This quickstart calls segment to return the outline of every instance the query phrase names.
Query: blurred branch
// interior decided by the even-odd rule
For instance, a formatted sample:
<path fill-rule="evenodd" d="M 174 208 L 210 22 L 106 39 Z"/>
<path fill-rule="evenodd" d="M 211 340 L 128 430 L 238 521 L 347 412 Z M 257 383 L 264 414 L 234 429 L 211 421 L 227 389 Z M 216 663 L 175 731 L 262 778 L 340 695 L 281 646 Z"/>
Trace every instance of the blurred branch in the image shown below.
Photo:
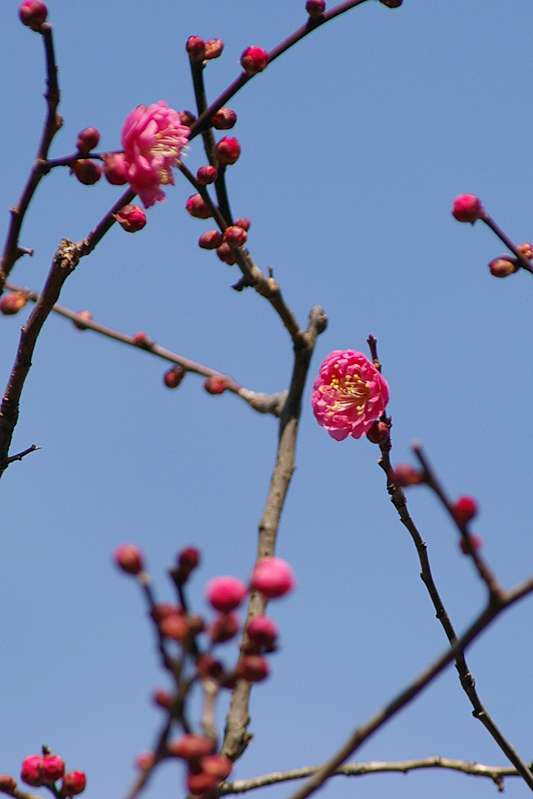
<path fill-rule="evenodd" d="M 305 799 L 317 791 L 331 775 L 375 733 L 427 688 L 444 669 L 461 653 L 504 611 L 533 592 L 533 578 L 530 578 L 508 592 L 504 592 L 487 605 L 461 637 L 426 669 L 413 680 L 381 710 L 368 721 L 353 732 L 339 750 L 299 789 L 289 799 Z"/>
<path fill-rule="evenodd" d="M 241 386 L 232 378 L 219 371 L 192 360 L 163 347 L 148 339 L 141 345 L 136 341 L 134 336 L 130 336 L 119 331 L 96 322 L 88 317 L 82 312 L 75 312 L 63 306 L 55 304 L 52 309 L 54 313 L 70 320 L 80 329 L 87 329 L 121 343 L 144 351 L 173 364 L 181 366 L 187 371 L 206 377 L 220 377 L 224 379 L 227 390 L 240 397 L 255 410 L 261 413 L 267 413 L 279 417 L 287 394 L 282 392 L 273 395 L 253 391 Z M 40 299 L 40 294 L 33 290 L 18 286 L 9 282 L 5 286 L 12 291 L 24 293 L 31 301 L 37 303 Z"/>
<path fill-rule="evenodd" d="M 43 169 L 52 140 L 62 125 L 62 120 L 57 111 L 60 100 L 60 93 L 58 81 L 58 71 L 56 63 L 52 28 L 48 23 L 44 23 L 40 30 L 44 45 L 46 65 L 46 85 L 45 98 L 47 106 L 47 112 L 42 134 L 35 161 L 21 195 L 15 207 L 10 210 L 11 218 L 2 256 L 0 260 L 0 295 L 3 291 L 4 284 L 18 258 L 25 254 L 32 254 L 30 249 L 19 247 L 19 236 L 26 212 L 37 188 L 44 174 Z"/>
<path fill-rule="evenodd" d="M 453 771 L 472 776 L 488 778 L 494 782 L 500 791 L 504 791 L 504 778 L 520 776 L 513 767 L 493 766 L 474 762 L 436 756 L 419 759 L 392 761 L 374 761 L 349 764 L 338 768 L 331 776 L 338 776 L 355 777 L 381 773 L 406 773 L 417 770 L 440 769 Z M 254 778 L 237 780 L 230 783 L 224 783 L 219 790 L 221 795 L 239 794 L 260 788 L 313 776 L 319 770 L 321 766 L 309 766 L 282 772 L 275 772 Z"/>
<path fill-rule="evenodd" d="M 457 642 L 457 634 L 439 592 L 433 576 L 426 544 L 421 535 L 409 511 L 405 492 L 394 483 L 390 454 L 392 447 L 392 440 L 390 435 L 380 443 L 381 456 L 379 463 L 387 478 L 387 491 L 402 523 L 409 533 L 416 549 L 420 565 L 420 577 L 426 588 L 436 613 L 436 617 L 439 621 L 451 646 Z M 481 722 L 499 747 L 529 786 L 533 789 L 533 777 L 527 765 L 502 733 L 483 704 L 476 689 L 476 684 L 463 653 L 459 652 L 455 659 L 455 665 L 461 685 L 473 707 L 473 716 Z M 377 341 L 372 335 L 368 341 L 373 361 L 377 368 L 381 369 L 377 348 Z"/>
<path fill-rule="evenodd" d="M 317 305 L 311 310 L 307 329 L 301 336 L 302 343 L 294 348 L 294 363 L 288 395 L 280 420 L 277 453 L 264 511 L 259 524 L 259 536 L 256 562 L 265 557 L 274 555 L 280 521 L 290 483 L 295 467 L 295 454 L 301 410 L 302 397 L 317 336 L 326 328 L 327 320 L 324 311 Z M 248 731 L 251 684 L 241 679 L 233 692 L 226 727 L 222 752 L 233 760 L 240 756 L 246 748 L 251 738 Z M 257 615 L 264 613 L 267 603 L 264 597 L 257 592 L 252 592 L 248 605 L 245 629 L 249 620 Z M 246 641 L 245 634 L 241 643 L 241 649 L 245 649 Z"/>
<path fill-rule="evenodd" d="M 14 455 L 7 457 L 4 462 L 5 466 L 9 466 L 13 462 L 22 460 L 23 458 L 32 453 L 41 449 L 39 445 L 32 444 L 31 446 L 20 452 Z"/>

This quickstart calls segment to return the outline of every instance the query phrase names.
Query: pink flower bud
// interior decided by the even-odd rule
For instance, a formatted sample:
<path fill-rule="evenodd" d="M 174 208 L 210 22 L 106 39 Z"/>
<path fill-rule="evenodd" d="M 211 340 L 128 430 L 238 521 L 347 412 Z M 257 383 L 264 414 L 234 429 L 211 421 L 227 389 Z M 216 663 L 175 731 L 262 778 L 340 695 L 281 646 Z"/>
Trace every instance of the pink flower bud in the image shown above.
<path fill-rule="evenodd" d="M 247 587 L 238 579 L 231 576 L 223 576 L 212 579 L 208 584 L 206 590 L 206 597 L 213 608 L 223 613 L 227 613 L 234 610 L 240 606 L 247 593 Z"/>
<path fill-rule="evenodd" d="M 139 770 L 144 771 L 149 771 L 153 766 L 155 762 L 154 756 L 152 752 L 146 752 L 138 754 L 135 760 L 135 764 Z"/>
<path fill-rule="evenodd" d="M 203 772 L 210 774 L 217 778 L 217 781 L 225 780 L 232 773 L 233 763 L 229 758 L 221 754 L 212 754 L 201 759 L 201 768 Z"/>
<path fill-rule="evenodd" d="M 507 257 L 501 257 L 491 260 L 488 265 L 489 270 L 494 277 L 499 278 L 504 278 L 518 271 L 518 265 L 515 260 L 511 260 Z"/>
<path fill-rule="evenodd" d="M 211 119 L 211 123 L 214 128 L 220 130 L 225 130 L 233 128 L 237 120 L 237 115 L 235 111 L 227 107 L 223 107 L 214 113 Z"/>
<path fill-rule="evenodd" d="M 326 8 L 326 4 L 325 0 L 307 0 L 305 7 L 310 17 L 314 19 L 321 17 L 324 12 Z"/>
<path fill-rule="evenodd" d="M 246 631 L 251 642 L 260 647 L 269 649 L 274 646 L 278 635 L 278 629 L 276 624 L 267 616 L 256 616 L 248 623 Z"/>
<path fill-rule="evenodd" d="M 208 165 L 200 167 L 197 171 L 196 175 L 198 182 L 202 185 L 207 185 L 212 183 L 216 180 L 218 173 L 217 169 L 214 166 Z"/>
<path fill-rule="evenodd" d="M 157 622 L 159 622 L 168 617 L 178 615 L 183 615 L 182 609 L 177 606 L 170 603 L 157 603 L 152 609 L 150 614 L 152 619 Z"/>
<path fill-rule="evenodd" d="M 293 589 L 295 584 L 293 572 L 291 568 L 287 562 L 277 557 L 264 557 L 256 565 L 252 574 L 250 587 L 254 590 L 261 592 L 264 596 L 270 599 L 282 597 Z"/>
<path fill-rule="evenodd" d="M 526 258 L 529 260 L 533 260 L 533 243 L 529 242 L 525 242 L 517 246 L 518 251 Z"/>
<path fill-rule="evenodd" d="M 132 335 L 132 341 L 133 344 L 139 347 L 149 349 L 152 343 L 152 342 L 144 331 L 138 331 Z"/>
<path fill-rule="evenodd" d="M 391 476 L 393 481 L 397 486 L 402 488 L 420 484 L 424 482 L 424 477 L 423 473 L 412 466 L 408 464 L 400 464 L 394 468 Z"/>
<path fill-rule="evenodd" d="M 40 0 L 24 0 L 19 7 L 19 17 L 22 23 L 26 26 L 37 32 L 41 30 L 42 24 L 47 20 L 48 11 L 47 6 Z"/>
<path fill-rule="evenodd" d="M 192 112 L 187 110 L 184 110 L 177 113 L 181 124 L 186 127 L 192 127 L 197 118 Z"/>
<path fill-rule="evenodd" d="M 240 678 L 252 683 L 260 682 L 268 677 L 269 673 L 269 667 L 268 663 L 264 657 L 260 655 L 244 655 L 239 661 L 237 668 L 237 674 Z"/>
<path fill-rule="evenodd" d="M 232 165 L 238 160 L 241 150 L 240 144 L 237 138 L 233 137 L 223 137 L 216 145 L 215 149 L 218 160 L 221 165 Z"/>
<path fill-rule="evenodd" d="M 469 534 L 466 538 L 462 537 L 459 543 L 461 551 L 465 555 L 470 555 L 474 552 L 482 548 L 483 544 L 483 540 L 479 535 L 475 534 Z"/>
<path fill-rule="evenodd" d="M 244 50 L 241 56 L 241 65 L 246 73 L 249 75 L 253 75 L 264 70 L 268 63 L 268 52 L 261 47 L 257 46 L 250 46 Z"/>
<path fill-rule="evenodd" d="M 189 761 L 197 760 L 213 753 L 214 744 L 211 739 L 193 734 L 185 734 L 180 738 L 169 743 L 167 749 L 169 755 Z"/>
<path fill-rule="evenodd" d="M 198 244 L 201 248 L 208 249 L 215 249 L 221 245 L 223 240 L 222 234 L 216 230 L 212 230 L 204 232 L 199 238 Z"/>
<path fill-rule="evenodd" d="M 240 628 L 240 624 L 239 619 L 235 613 L 226 613 L 217 617 L 208 629 L 208 634 L 211 640 L 214 644 L 218 644 L 226 642 L 234 638 Z"/>
<path fill-rule="evenodd" d="M 43 785 L 42 773 L 41 769 L 42 769 L 43 758 L 37 755 L 33 755 L 25 758 L 22 763 L 20 776 L 21 776 L 22 781 L 31 786 L 38 787 Z"/>
<path fill-rule="evenodd" d="M 58 779 L 62 778 L 65 772 L 65 765 L 63 759 L 56 755 L 47 755 L 42 758 L 41 769 L 42 782 L 46 784 L 54 784 Z"/>
<path fill-rule="evenodd" d="M 186 203 L 186 209 L 190 215 L 196 218 L 205 219 L 211 217 L 212 215 L 211 211 L 200 194 L 198 193 L 190 196 Z"/>
<path fill-rule="evenodd" d="M 236 225 L 232 225 L 227 227 L 224 232 L 224 240 L 231 245 L 236 246 L 242 246 L 246 243 L 247 239 L 247 235 L 246 231 L 242 228 Z"/>
<path fill-rule="evenodd" d="M 92 150 L 97 147 L 100 140 L 100 132 L 95 127 L 89 127 L 84 129 L 78 134 L 77 141 L 77 148 L 80 153 L 87 154 Z"/>
<path fill-rule="evenodd" d="M 103 169 L 104 175 L 108 182 L 113 185 L 123 185 L 128 182 L 127 171 L 128 168 L 125 157 L 123 153 L 109 153 L 104 156 L 104 165 Z"/>
<path fill-rule="evenodd" d="M 246 231 L 248 231 L 251 226 L 251 221 L 247 218 L 239 218 L 234 221 L 234 225 L 238 226 Z"/>
<path fill-rule="evenodd" d="M 81 331 L 87 330 L 87 326 L 82 321 L 91 321 L 93 318 L 93 314 L 88 310 L 83 310 L 78 312 L 78 320 L 73 320 L 74 326 Z"/>
<path fill-rule="evenodd" d="M 17 782 L 12 776 L 4 774 L 0 774 L 0 792 L 4 793 L 11 794 L 16 790 L 17 786 Z"/>
<path fill-rule="evenodd" d="M 211 60 L 219 57 L 222 53 L 224 48 L 224 44 L 223 40 L 219 39 L 210 39 L 205 42 L 205 60 Z"/>
<path fill-rule="evenodd" d="M 210 677 L 216 680 L 223 672 L 223 665 L 221 661 L 216 659 L 210 654 L 204 654 L 198 658 L 196 665 L 198 673 L 201 677 Z"/>
<path fill-rule="evenodd" d="M 167 691 L 162 689 L 158 689 L 153 692 L 152 696 L 152 700 L 155 705 L 163 709 L 167 710 L 171 708 L 173 703 L 173 698 L 171 694 Z"/>
<path fill-rule="evenodd" d="M 86 787 L 87 781 L 85 773 L 81 771 L 72 771 L 64 775 L 61 790 L 61 794 L 64 796 L 74 796 L 83 793 Z"/>
<path fill-rule="evenodd" d="M 371 443 L 378 444 L 385 442 L 389 437 L 389 426 L 385 422 L 379 421 L 375 421 L 369 429 L 366 434 L 367 438 Z"/>
<path fill-rule="evenodd" d="M 28 297 L 24 292 L 18 291 L 14 291 L 3 295 L 0 299 L 0 313 L 7 315 L 13 315 L 19 312 L 28 302 Z"/>
<path fill-rule="evenodd" d="M 133 575 L 137 575 L 144 569 L 143 558 L 141 552 L 135 545 L 125 544 L 116 549 L 114 555 L 114 559 L 117 566 L 125 573 Z"/>
<path fill-rule="evenodd" d="M 463 526 L 468 524 L 478 513 L 478 505 L 475 499 L 469 496 L 463 496 L 456 501 L 452 508 L 454 518 L 458 524 Z"/>
<path fill-rule="evenodd" d="M 213 395 L 217 395 L 223 393 L 228 387 L 228 383 L 227 379 L 223 376 L 215 375 L 210 375 L 204 383 L 204 388 L 209 394 Z"/>
<path fill-rule="evenodd" d="M 216 785 L 219 780 L 218 780 L 216 776 L 203 771 L 193 771 L 189 770 L 186 777 L 187 790 L 192 794 L 196 796 L 208 794 Z"/>
<path fill-rule="evenodd" d="M 78 181 L 84 185 L 93 185 L 100 180 L 102 173 L 101 167 L 95 162 L 91 160 L 83 159 L 72 162 L 71 173 L 74 174 Z"/>
<path fill-rule="evenodd" d="M 403 0 L 380 0 L 381 3 L 389 8 L 397 8 L 401 6 L 403 2 Z"/>
<path fill-rule="evenodd" d="M 164 383 L 166 387 L 170 389 L 174 389 L 178 387 L 181 383 L 185 375 L 186 371 L 183 367 L 177 365 L 165 371 L 163 378 Z"/>
<path fill-rule="evenodd" d="M 229 265 L 233 265 L 237 262 L 234 254 L 230 245 L 225 242 L 223 242 L 216 250 L 218 256 L 220 260 Z"/>
<path fill-rule="evenodd" d="M 186 49 L 192 61 L 202 61 L 205 56 L 205 51 L 206 47 L 205 42 L 201 37 L 193 35 L 188 37 L 186 44 Z"/>
<path fill-rule="evenodd" d="M 483 216 L 484 210 L 480 200 L 477 196 L 470 194 L 464 194 L 457 196 L 453 202 L 452 214 L 457 221 L 472 223 Z"/>
<path fill-rule="evenodd" d="M 115 219 L 122 228 L 124 230 L 129 233 L 134 233 L 140 231 L 145 227 L 147 219 L 145 211 L 139 206 L 133 204 L 129 204 L 122 207 L 114 216 Z"/>

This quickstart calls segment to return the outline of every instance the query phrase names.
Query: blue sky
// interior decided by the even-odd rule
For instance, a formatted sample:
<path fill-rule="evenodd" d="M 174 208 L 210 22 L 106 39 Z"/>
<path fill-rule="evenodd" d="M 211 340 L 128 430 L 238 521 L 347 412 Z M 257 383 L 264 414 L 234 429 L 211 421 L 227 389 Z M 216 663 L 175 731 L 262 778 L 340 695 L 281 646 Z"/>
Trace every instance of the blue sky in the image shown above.
<path fill-rule="evenodd" d="M 448 212 L 454 195 L 474 191 L 516 242 L 533 238 L 530 87 L 532 6 L 529 0 L 472 0 L 408 0 L 395 12 L 372 1 L 331 23 L 290 51 L 234 99 L 243 154 L 228 178 L 234 212 L 252 218 L 249 247 L 259 265 L 273 269 L 300 320 L 317 301 L 327 309 L 331 325 L 319 341 L 311 373 L 333 348 L 364 349 L 368 332 L 376 334 L 391 393 L 395 459 L 408 460 L 410 441 L 421 440 L 451 495 L 474 494 L 481 504 L 479 523 L 487 557 L 507 587 L 527 576 L 532 559 L 529 395 L 533 389 L 530 357 L 532 282 L 525 273 L 497 282 L 485 265 L 503 250 L 488 230 L 455 223 Z M 3 686 L 0 772 L 16 772 L 22 758 L 46 742 L 89 776 L 88 796 L 121 796 L 132 777 L 133 756 L 149 746 L 159 721 L 148 694 L 163 684 L 143 606 L 134 586 L 115 572 L 110 555 L 119 542 L 135 541 L 144 549 L 163 596 L 171 596 L 164 574 L 180 547 L 195 543 L 205 555 L 191 595 L 201 610 L 205 580 L 217 574 L 248 575 L 275 449 L 275 420 L 256 415 L 232 396 L 209 397 L 193 374 L 174 392 L 163 389 L 161 362 L 51 318 L 43 333 L 24 394 L 14 448 L 38 442 L 44 450 L 9 469 L 2 482 L 3 537 L 0 580 Z M 271 610 L 282 630 L 282 649 L 273 662 L 273 677 L 255 690 L 252 709 L 254 742 L 235 771 L 241 777 L 319 762 L 443 649 L 444 638 L 418 576 L 416 555 L 387 498 L 375 448 L 365 440 L 336 443 L 313 421 L 307 392 L 295 475 L 280 533 L 279 553 L 294 565 L 299 590 Z M 61 301 L 127 333 L 143 329 L 161 344 L 231 374 L 249 388 L 273 392 L 287 386 L 291 345 L 269 306 L 257 295 L 230 291 L 236 272 L 195 245 L 205 225 L 182 210 L 190 189 L 179 180 L 165 203 L 150 210 L 147 228 L 133 237 L 115 228 L 67 282 Z M 92 124 L 102 130 L 102 149 L 116 149 L 123 119 L 135 105 L 164 99 L 178 109 L 194 107 L 183 42 L 190 33 L 225 39 L 225 55 L 207 68 L 207 88 L 212 98 L 236 75 L 240 53 L 249 43 L 272 47 L 303 21 L 303 1 L 201 0 L 188 4 L 142 0 L 135 3 L 51 0 L 66 124 L 54 143 L 53 157 L 71 152 L 79 129 Z M 501 764 L 505 760 L 476 720 L 452 669 L 360 751 L 360 759 L 416 758 L 435 754 Z M 18 23 L 15 2 L 0 5 L 3 108 L 2 230 L 31 164 L 44 112 L 41 41 Z M 531 760 L 531 602 L 509 613 L 473 647 L 468 657 L 483 701 L 526 760 Z M 23 229 L 21 244 L 35 248 L 35 256 L 18 262 L 13 279 L 40 288 L 59 238 L 84 236 L 118 196 L 105 182 L 87 189 L 59 169 L 42 186 Z M 428 544 L 436 578 L 456 626 L 462 629 L 482 606 L 484 593 L 468 562 L 458 554 L 454 531 L 431 495 L 419 488 L 411 496 L 411 508 Z M 490 784 L 442 772 L 330 782 L 323 796 L 422 796 L 446 797 L 455 789 L 474 799 L 494 790 Z M 23 315 L 0 321 L 0 365 L 6 382 Z M 181 792 L 181 775 L 165 765 L 146 796 Z M 187 161 L 191 169 L 203 164 L 200 141 L 192 143 Z M 508 780 L 508 797 L 526 796 L 527 786 Z M 263 790 L 264 799 L 289 796 L 290 787 Z"/>

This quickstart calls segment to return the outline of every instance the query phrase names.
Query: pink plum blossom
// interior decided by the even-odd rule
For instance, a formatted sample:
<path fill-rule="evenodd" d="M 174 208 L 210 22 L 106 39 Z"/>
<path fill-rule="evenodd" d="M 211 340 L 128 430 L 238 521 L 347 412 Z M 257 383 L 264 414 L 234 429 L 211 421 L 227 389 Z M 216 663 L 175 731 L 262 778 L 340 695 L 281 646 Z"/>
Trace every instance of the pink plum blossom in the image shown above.
<path fill-rule="evenodd" d="M 295 581 L 292 569 L 286 561 L 276 557 L 263 557 L 256 565 L 253 571 L 251 581 L 251 588 L 260 592 L 269 599 L 278 598 L 285 595 L 293 589 Z"/>
<path fill-rule="evenodd" d="M 342 441 L 348 436 L 359 438 L 364 435 L 384 411 L 389 399 L 389 389 L 386 381 L 370 361 L 362 353 L 351 350 L 335 350 L 322 363 L 313 387 L 312 400 L 313 411 L 318 422 L 335 440 Z"/>
<path fill-rule="evenodd" d="M 125 121 L 122 132 L 122 142 L 127 170 L 127 178 L 132 188 L 139 196 L 145 207 L 149 207 L 165 198 L 161 185 L 173 184 L 172 168 L 176 165 L 181 152 L 187 143 L 190 129 L 182 124 L 178 112 L 168 106 L 164 100 L 147 106 L 140 105 L 129 114 Z"/>
<path fill-rule="evenodd" d="M 206 596 L 212 607 L 222 613 L 228 613 L 236 609 L 242 602 L 247 593 L 247 587 L 238 579 L 231 576 L 220 576 L 212 579 L 207 585 L 206 592 Z"/>

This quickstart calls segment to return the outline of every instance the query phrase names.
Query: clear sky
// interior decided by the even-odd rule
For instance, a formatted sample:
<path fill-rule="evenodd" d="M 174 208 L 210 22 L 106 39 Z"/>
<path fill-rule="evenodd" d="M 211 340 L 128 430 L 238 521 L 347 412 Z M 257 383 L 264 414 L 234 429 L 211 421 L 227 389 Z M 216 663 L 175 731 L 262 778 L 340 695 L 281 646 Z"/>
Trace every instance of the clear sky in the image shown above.
<path fill-rule="evenodd" d="M 317 301 L 327 309 L 331 324 L 319 341 L 311 373 L 333 348 L 364 349 L 368 332 L 376 334 L 391 392 L 395 459 L 408 460 L 410 441 L 420 439 L 452 495 L 474 494 L 482 505 L 478 525 L 487 557 L 507 587 L 529 575 L 532 559 L 530 423 L 527 398 L 533 391 L 531 353 L 533 282 L 524 272 L 502 282 L 491 278 L 485 264 L 503 249 L 487 229 L 454 223 L 448 208 L 458 192 L 475 192 L 516 242 L 532 238 L 531 0 L 408 0 L 395 12 L 373 1 L 334 21 L 295 47 L 234 99 L 243 156 L 230 173 L 229 188 L 235 213 L 251 217 L 250 250 L 261 267 L 272 267 L 300 320 Z M 255 414 L 233 396 L 209 397 L 193 374 L 173 393 L 162 386 L 163 363 L 52 318 L 45 327 L 24 394 L 14 448 L 38 442 L 44 450 L 9 469 L 2 481 L 0 772 L 17 772 L 21 759 L 46 742 L 89 777 L 88 797 L 121 797 L 132 777 L 134 755 L 150 746 L 159 721 L 148 694 L 164 683 L 138 591 L 111 566 L 111 551 L 124 540 L 143 547 L 163 597 L 171 597 L 164 573 L 180 547 L 195 543 L 205 555 L 191 595 L 202 610 L 204 581 L 217 574 L 248 576 L 275 446 L 275 421 Z M 375 448 L 365 440 L 336 443 L 312 419 L 307 390 L 296 471 L 280 533 L 279 554 L 294 564 L 299 590 L 271 609 L 282 630 L 282 649 L 273 661 L 273 677 L 253 691 L 253 744 L 235 771 L 238 778 L 319 762 L 443 649 L 444 639 L 420 580 L 416 555 L 387 498 Z M 90 308 L 96 319 L 130 333 L 142 329 L 169 348 L 229 373 L 249 388 L 274 392 L 287 386 L 291 344 L 269 306 L 252 292 L 232 292 L 236 272 L 195 245 L 206 226 L 182 210 L 190 189 L 179 180 L 164 204 L 151 209 L 146 230 L 132 237 L 115 228 L 67 282 L 61 301 L 73 309 Z M 190 33 L 225 39 L 225 55 L 206 70 L 211 98 L 237 74 L 239 54 L 250 43 L 271 48 L 304 20 L 303 0 L 200 0 L 184 4 L 166 0 L 51 0 L 66 124 L 53 146 L 53 157 L 70 153 L 79 129 L 92 124 L 102 130 L 102 149 L 116 149 L 124 117 L 135 105 L 164 99 L 178 109 L 194 107 L 184 43 Z M 31 164 L 44 114 L 41 40 L 18 23 L 16 1 L 0 3 L 0 70 L 3 98 L 1 208 L 2 230 Z M 504 758 L 478 722 L 451 669 L 358 753 L 361 759 L 399 759 L 439 755 L 504 764 Z M 473 647 L 468 657 L 482 698 L 524 759 L 531 761 L 531 601 L 511 611 Z M 57 169 L 33 203 L 21 240 L 36 256 L 19 261 L 13 279 L 39 289 L 59 238 L 82 238 L 119 195 L 105 182 L 87 189 Z M 484 603 L 483 589 L 458 549 L 454 530 L 426 489 L 415 489 L 410 504 L 429 546 L 436 578 L 457 628 L 466 626 Z M 470 798 L 491 794 L 492 784 L 458 775 L 436 772 L 331 781 L 324 797 L 449 797 L 452 790 Z M 0 320 L 0 365 L 3 386 L 11 365 L 23 314 Z M 181 774 L 165 765 L 147 797 L 181 796 Z M 510 779 L 505 788 L 510 799 L 527 795 L 526 785 Z M 191 145 L 187 163 L 193 169 L 203 163 L 199 140 Z M 288 786 L 262 791 L 264 799 L 289 796 Z"/>

